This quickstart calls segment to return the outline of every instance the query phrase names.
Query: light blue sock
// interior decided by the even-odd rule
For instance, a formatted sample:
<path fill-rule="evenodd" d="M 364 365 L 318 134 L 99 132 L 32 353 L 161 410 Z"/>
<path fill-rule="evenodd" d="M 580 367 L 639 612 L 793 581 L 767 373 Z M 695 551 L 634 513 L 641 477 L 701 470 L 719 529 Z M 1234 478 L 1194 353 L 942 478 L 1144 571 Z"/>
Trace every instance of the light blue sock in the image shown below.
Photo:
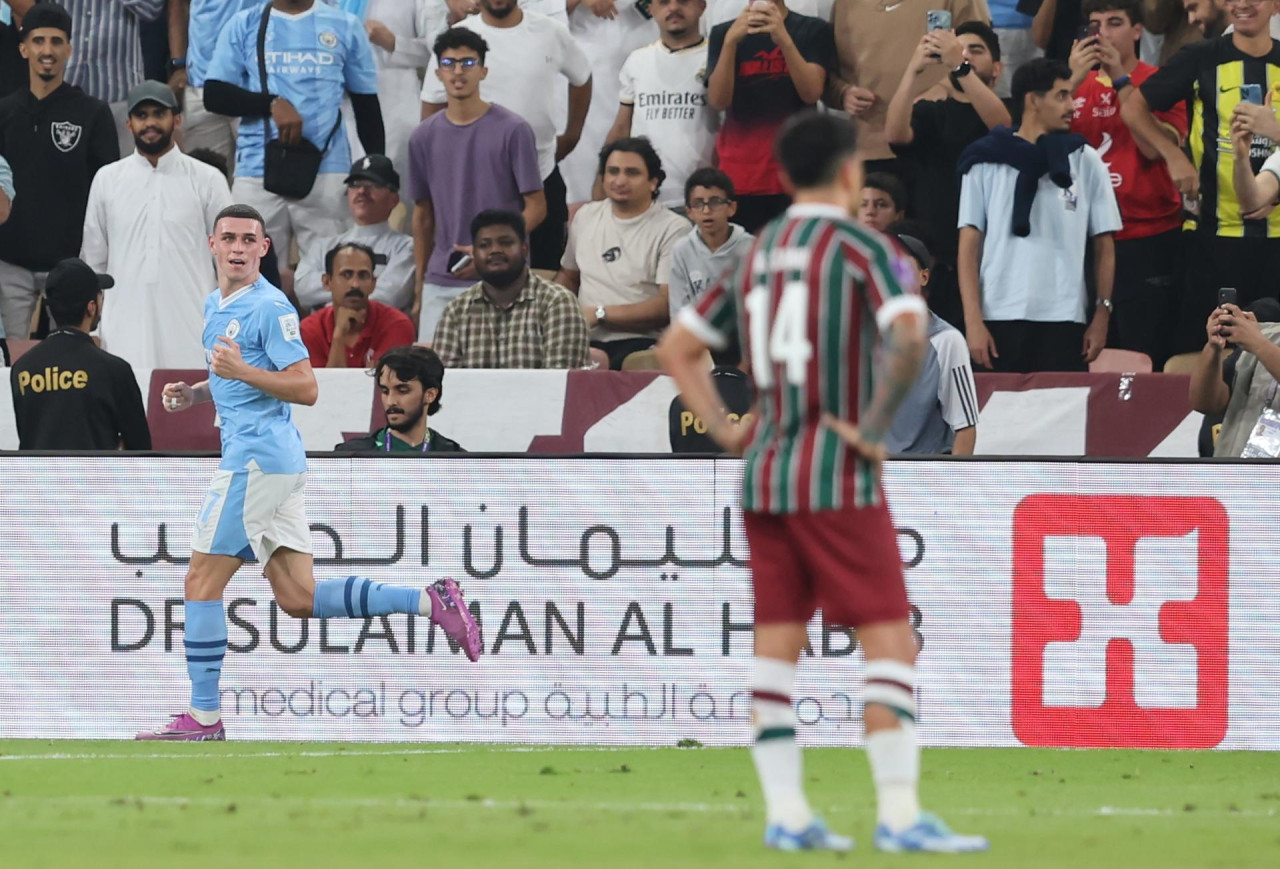
<path fill-rule="evenodd" d="M 184 642 L 188 672 L 192 683 L 191 704 L 193 709 L 203 711 L 216 711 L 220 709 L 219 694 L 219 680 L 227 645 L 227 626 L 223 601 L 189 601 L 185 602 L 185 629 Z"/>
<path fill-rule="evenodd" d="M 360 618 L 395 613 L 418 614 L 422 590 L 382 584 L 363 577 L 351 576 L 344 578 L 317 582 L 313 598 L 313 616 L 321 618 L 338 617 Z"/>

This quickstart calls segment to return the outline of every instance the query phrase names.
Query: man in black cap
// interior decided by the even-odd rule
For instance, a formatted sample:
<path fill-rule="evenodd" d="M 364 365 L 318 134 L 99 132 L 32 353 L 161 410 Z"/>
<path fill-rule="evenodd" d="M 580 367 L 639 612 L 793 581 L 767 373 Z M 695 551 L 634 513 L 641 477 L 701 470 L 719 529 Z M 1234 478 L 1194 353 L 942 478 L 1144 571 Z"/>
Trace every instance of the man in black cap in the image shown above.
<path fill-rule="evenodd" d="M 412 236 L 391 229 L 388 219 L 400 200 L 399 194 L 400 178 L 388 157 L 374 154 L 356 160 L 346 178 L 348 208 L 354 222 L 353 228 L 337 236 L 320 240 L 319 247 L 301 251 L 301 260 L 295 276 L 295 294 L 303 308 L 312 309 L 327 304 L 331 295 L 322 282 L 324 259 L 328 251 L 345 242 L 357 242 L 373 249 L 378 256 L 377 283 L 372 299 L 407 312 L 413 304 L 414 257 Z"/>
<path fill-rule="evenodd" d="M 93 180 L 86 210 L 81 256 L 93 270 L 112 274 L 120 283 L 103 317 L 100 335 L 105 349 L 127 360 L 135 368 L 202 368 L 205 364 L 202 338 L 204 302 L 216 283 L 207 244 L 216 215 L 232 202 L 225 176 L 211 166 L 182 153 L 173 139 L 181 124 L 175 96 L 166 84 L 148 80 L 133 87 L 128 94 L 128 125 L 135 147 L 127 156 L 101 169 Z"/>
<path fill-rule="evenodd" d="M 150 450 L 151 439 L 139 386 L 129 363 L 97 347 L 88 333 L 98 324 L 103 308 L 104 290 L 115 285 L 111 276 L 96 273 L 80 259 L 71 258 L 60 261 L 48 274 L 45 290 L 46 305 L 58 327 L 20 359 L 11 370 L 10 379 L 20 450 Z"/>
<path fill-rule="evenodd" d="M 32 315 L 50 269 L 61 260 L 79 254 L 89 186 L 98 169 L 119 158 L 119 146 L 110 109 L 107 104 L 64 82 L 66 66 L 72 52 L 70 15 L 55 3 L 37 3 L 23 16 L 21 51 L 29 66 L 29 86 L 0 100 L 0 151 L 12 167 L 17 195 L 10 218 L 0 229 L 0 314 L 9 338 L 27 338 Z"/>

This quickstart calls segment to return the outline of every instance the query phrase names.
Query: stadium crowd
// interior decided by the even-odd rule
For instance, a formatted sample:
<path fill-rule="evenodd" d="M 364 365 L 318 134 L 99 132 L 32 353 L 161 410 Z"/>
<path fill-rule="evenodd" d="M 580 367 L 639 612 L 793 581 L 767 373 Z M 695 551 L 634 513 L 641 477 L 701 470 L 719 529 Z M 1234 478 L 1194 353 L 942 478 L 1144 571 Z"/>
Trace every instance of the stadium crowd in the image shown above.
<path fill-rule="evenodd" d="M 1249 307 L 1280 296 L 1280 124 L 1272 103 L 1280 99 L 1278 0 L 698 0 L 64 0 L 64 4 L 8 0 L 9 21 L 0 25 L 0 336 L 16 346 L 54 332 L 93 332 L 101 349 L 137 368 L 203 368 L 201 311 L 214 277 L 206 242 L 213 215 L 232 201 L 251 205 L 264 215 L 281 287 L 296 306 L 313 367 L 373 368 L 392 348 L 432 345 L 446 368 L 642 368 L 674 313 L 703 294 L 788 202 L 772 152 L 773 136 L 789 116 L 815 106 L 854 117 L 868 168 L 859 219 L 897 238 L 916 266 L 933 312 L 929 357 L 895 444 L 903 451 L 971 452 L 977 411 L 973 372 L 1085 371 L 1106 347 L 1146 354 L 1158 372 L 1174 357 L 1196 355 L 1192 403 L 1224 411 L 1236 370 L 1265 373 L 1239 400 L 1259 402 L 1280 371 Z M 115 284 L 97 297 L 74 257 Z M 30 371 L 21 390 L 13 368 L 14 404 L 32 400 Z M 1221 367 L 1222 358 L 1237 342 L 1249 365 Z"/>

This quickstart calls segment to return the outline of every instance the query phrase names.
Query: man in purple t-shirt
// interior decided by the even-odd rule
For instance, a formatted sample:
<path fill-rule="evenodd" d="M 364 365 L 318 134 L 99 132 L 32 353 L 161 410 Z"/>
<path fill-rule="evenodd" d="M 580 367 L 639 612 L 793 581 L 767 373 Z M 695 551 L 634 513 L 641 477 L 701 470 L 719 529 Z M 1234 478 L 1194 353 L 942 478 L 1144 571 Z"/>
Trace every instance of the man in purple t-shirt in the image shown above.
<path fill-rule="evenodd" d="M 487 76 L 484 60 L 488 47 L 482 36 L 458 26 L 440 35 L 432 47 L 438 63 L 437 75 L 446 88 L 447 108 L 422 122 L 410 137 L 407 193 L 416 202 L 412 220 L 416 276 L 414 305 L 410 315 L 417 321 L 419 342 L 429 344 L 446 304 L 478 280 L 474 267 L 459 260 L 470 253 L 470 222 L 475 215 L 490 208 L 521 212 L 530 231 L 547 216 L 533 130 L 518 114 L 480 99 L 480 82 Z"/>

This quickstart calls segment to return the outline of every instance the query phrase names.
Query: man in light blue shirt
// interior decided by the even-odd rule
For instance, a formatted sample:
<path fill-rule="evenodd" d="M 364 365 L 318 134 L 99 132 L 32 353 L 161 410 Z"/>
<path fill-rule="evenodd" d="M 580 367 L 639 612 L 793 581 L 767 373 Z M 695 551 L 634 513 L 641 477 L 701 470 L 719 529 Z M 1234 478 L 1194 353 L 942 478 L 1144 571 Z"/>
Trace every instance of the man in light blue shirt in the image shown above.
<path fill-rule="evenodd" d="M 166 384 L 163 395 L 166 411 L 180 411 L 207 400 L 214 402 L 220 421 L 223 457 L 196 520 L 185 590 L 184 648 L 192 686 L 190 707 L 154 730 L 137 733 L 137 739 L 176 741 L 225 740 L 218 685 L 227 645 L 227 620 L 222 598 L 227 585 L 245 561 L 256 557 L 281 609 L 294 618 L 367 617 L 396 613 L 428 616 L 475 662 L 482 648 L 479 626 L 466 607 L 461 591 L 452 579 L 443 579 L 422 590 L 386 585 L 355 576 L 316 582 L 304 500 L 307 461 L 301 437 L 291 419 L 290 403 L 313 405 L 319 393 L 295 309 L 282 293 L 259 275 L 260 260 L 269 247 L 261 214 L 247 205 L 230 205 L 218 214 L 208 243 L 216 264 L 218 286 L 206 300 L 203 339 L 210 375 L 195 387 L 182 382 Z"/>
<path fill-rule="evenodd" d="M 203 98 L 204 83 L 220 31 L 238 11 L 251 8 L 261 8 L 262 0 L 169 0 L 170 39 L 169 84 L 178 96 L 183 109 L 182 145 L 185 153 L 198 149 L 209 149 L 223 155 L 230 165 L 234 165 L 236 125 L 235 119 L 206 111 Z"/>
<path fill-rule="evenodd" d="M 274 0 L 269 5 L 237 12 L 221 30 L 205 79 L 204 101 L 208 110 L 240 118 L 233 197 L 258 209 L 265 216 L 267 232 L 281 257 L 281 276 L 285 291 L 292 296 L 292 271 L 284 268 L 294 240 L 305 251 L 322 239 L 340 234 L 346 226 L 344 178 L 351 163 L 350 150 L 341 126 L 340 109 L 344 94 L 349 94 L 360 140 L 368 153 L 384 153 L 385 135 L 377 91 L 376 68 L 363 23 L 352 14 L 313 0 Z M 270 139 L 278 139 L 287 146 L 305 139 L 323 152 L 316 183 L 305 197 L 294 200 L 266 190 L 263 185 L 265 145 Z M 264 15 L 268 19 L 264 48 L 267 83 L 261 83 L 258 38 Z"/>

